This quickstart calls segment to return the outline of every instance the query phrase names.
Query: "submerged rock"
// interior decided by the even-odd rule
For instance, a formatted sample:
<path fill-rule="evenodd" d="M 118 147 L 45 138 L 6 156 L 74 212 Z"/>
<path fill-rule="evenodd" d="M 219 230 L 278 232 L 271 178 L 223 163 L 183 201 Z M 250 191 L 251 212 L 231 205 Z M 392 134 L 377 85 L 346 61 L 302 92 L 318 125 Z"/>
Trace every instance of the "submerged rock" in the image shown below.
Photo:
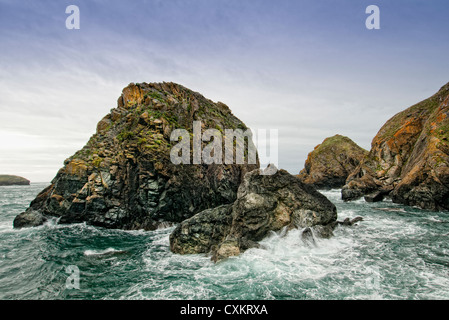
<path fill-rule="evenodd" d="M 235 202 L 238 187 L 244 174 L 259 167 L 258 162 L 254 164 L 175 164 L 171 162 L 170 151 L 175 143 L 170 141 L 171 133 L 176 129 L 185 129 L 192 140 L 200 138 L 199 147 L 209 146 L 194 130 L 194 121 L 200 121 L 200 132 L 209 129 L 216 129 L 223 133 L 225 129 L 247 129 L 244 123 L 235 117 L 225 104 L 212 102 L 201 95 L 175 83 L 142 83 L 130 85 L 124 89 L 118 100 L 117 106 L 98 123 L 97 131 L 83 148 L 66 160 L 49 187 L 42 191 L 31 204 L 27 214 L 33 216 L 37 210 L 41 215 L 59 217 L 59 223 L 85 222 L 92 225 L 110 228 L 135 229 L 153 229 L 166 222 L 180 222 L 203 210 Z M 187 158 L 192 163 L 193 152 L 189 149 Z M 222 142 L 218 138 L 212 142 Z"/>
<path fill-rule="evenodd" d="M 312 185 L 318 189 L 323 189 L 340 188 L 344 185 L 347 178 L 352 171 L 358 166 L 360 162 L 369 152 L 360 147 L 347 137 L 337 134 L 337 135 L 327 138 L 311 152 L 309 154 L 305 163 L 304 169 L 300 172 L 298 176 L 304 183 Z"/>
<path fill-rule="evenodd" d="M 261 175 L 259 170 L 255 170 L 246 174 L 239 188 L 236 201 L 230 206 L 217 208 L 204 211 L 181 223 L 170 236 L 170 246 L 172 251 L 176 253 L 212 253 L 214 262 L 230 256 L 237 255 L 251 247 L 257 246 L 257 242 L 263 239 L 272 231 L 279 231 L 285 227 L 290 228 L 317 228 L 317 233 L 327 237 L 331 236 L 337 217 L 336 207 L 324 196 L 312 187 L 304 184 L 298 179 L 284 170 L 279 170 L 273 175 Z M 220 219 L 212 233 L 210 226 L 216 221 L 220 213 L 226 215 Z M 197 245 L 198 241 L 202 245 Z"/>
<path fill-rule="evenodd" d="M 444 86 L 433 96 L 397 114 L 385 123 L 373 140 L 370 152 L 348 178 L 342 190 L 342 200 L 352 200 L 374 192 L 381 192 L 390 196 L 394 202 L 434 210 L 449 210 L 449 83 Z"/>
<path fill-rule="evenodd" d="M 363 221 L 363 218 L 359 216 L 352 219 L 348 218 L 346 218 L 341 222 L 342 221 L 338 221 L 338 224 L 345 226 L 352 226 L 356 224 L 357 222 L 362 221 Z"/>
<path fill-rule="evenodd" d="M 301 240 L 308 246 L 316 246 L 316 242 L 314 237 L 313 232 L 311 228 L 308 227 L 304 229 L 301 234 Z"/>

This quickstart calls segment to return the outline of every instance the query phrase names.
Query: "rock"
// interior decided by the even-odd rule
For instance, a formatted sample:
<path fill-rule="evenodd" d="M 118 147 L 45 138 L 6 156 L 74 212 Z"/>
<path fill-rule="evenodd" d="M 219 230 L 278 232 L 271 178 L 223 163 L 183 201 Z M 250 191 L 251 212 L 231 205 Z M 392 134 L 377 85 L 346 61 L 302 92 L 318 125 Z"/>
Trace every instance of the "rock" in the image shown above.
<path fill-rule="evenodd" d="M 199 94 L 175 83 L 142 83 L 128 85 L 118 100 L 118 107 L 114 109 L 99 122 L 96 132 L 82 149 L 66 160 L 49 187 L 42 191 L 31 204 L 31 208 L 39 212 L 45 217 L 59 217 L 59 223 L 85 222 L 88 224 L 108 228 L 152 230 L 168 222 L 178 223 L 206 209 L 233 203 L 237 196 L 237 190 L 245 173 L 253 170 L 259 167 L 259 163 L 229 164 L 214 163 L 210 164 L 175 164 L 171 161 L 170 152 L 177 141 L 170 141 L 171 133 L 176 129 L 185 129 L 193 141 L 194 131 L 193 124 L 195 120 L 201 123 L 203 129 L 199 134 L 210 128 L 247 129 L 244 123 L 234 116 L 228 107 L 221 103 L 215 103 Z M 210 142 L 200 141 L 201 150 L 208 146 Z M 191 150 L 188 150 L 188 158 L 192 162 Z"/>
<path fill-rule="evenodd" d="M 17 229 L 31 227 L 33 227 L 41 225 L 47 221 L 47 219 L 39 212 L 30 208 L 28 210 L 16 216 L 13 222 L 13 227 Z"/>
<path fill-rule="evenodd" d="M 375 192 L 364 196 L 365 201 L 368 202 L 379 202 L 383 201 L 384 197 L 384 193 L 381 191 L 377 191 Z"/>
<path fill-rule="evenodd" d="M 13 175 L 0 175 L 0 186 L 4 186 L 21 185 L 30 185 L 30 181 L 22 177 Z"/>
<path fill-rule="evenodd" d="M 342 221 L 344 222 L 338 221 L 337 223 L 344 226 L 351 226 L 360 221 L 363 221 L 363 218 L 359 216 L 354 218 L 351 220 L 350 218 L 346 218 Z"/>
<path fill-rule="evenodd" d="M 183 254 L 208 253 L 212 247 L 216 246 L 225 240 L 226 237 L 230 230 L 232 219 L 232 203 L 214 208 L 205 210 L 182 222 L 170 235 L 170 248 L 172 252 Z"/>
<path fill-rule="evenodd" d="M 316 246 L 316 243 L 313 234 L 312 230 L 309 226 L 302 231 L 301 236 L 302 241 L 308 246 Z"/>
<path fill-rule="evenodd" d="M 356 223 L 360 221 L 363 221 L 363 218 L 359 216 L 354 218 L 350 221 L 350 225 L 354 225 Z"/>
<path fill-rule="evenodd" d="M 433 210 L 449 210 L 449 204 L 449 99 L 449 83 L 444 86 L 433 96 L 395 115 L 381 128 L 372 142 L 372 147 L 369 153 L 347 179 L 346 184 L 342 189 L 342 200 L 352 200 L 380 190 L 391 196 L 393 202 Z"/>
<path fill-rule="evenodd" d="M 272 175 L 263 175 L 261 171 L 257 169 L 246 174 L 238 190 L 237 198 L 230 208 L 226 208 L 226 219 L 218 221 L 218 229 L 211 238 L 210 225 L 214 224 L 217 219 L 218 212 L 221 208 L 203 211 L 190 219 L 183 222 L 175 229 L 170 237 L 170 247 L 174 253 L 205 253 L 212 252 L 214 261 L 218 261 L 232 255 L 236 255 L 251 247 L 257 246 L 257 242 L 263 239 L 272 231 L 279 231 L 286 227 L 287 229 L 296 228 L 318 227 L 320 235 L 329 236 L 329 232 L 335 225 L 337 214 L 336 208 L 327 198 L 310 186 L 303 184 L 298 178 L 281 169 Z M 201 241 L 201 246 L 195 245 L 198 239 L 211 239 L 206 241 Z M 216 247 L 218 239 L 225 239 L 220 242 Z M 324 227 L 329 227 L 327 235 Z M 196 223 L 198 219 L 202 223 Z M 323 227 L 322 231 L 319 227 Z"/>
<path fill-rule="evenodd" d="M 319 145 L 315 147 L 313 151 L 309 153 L 303 170 L 299 173 L 298 177 L 305 183 L 313 186 L 318 189 L 323 189 L 340 188 L 344 185 L 347 178 L 352 171 L 358 166 L 360 162 L 369 152 L 360 147 L 347 137 L 339 135 L 334 136 L 326 139 Z"/>

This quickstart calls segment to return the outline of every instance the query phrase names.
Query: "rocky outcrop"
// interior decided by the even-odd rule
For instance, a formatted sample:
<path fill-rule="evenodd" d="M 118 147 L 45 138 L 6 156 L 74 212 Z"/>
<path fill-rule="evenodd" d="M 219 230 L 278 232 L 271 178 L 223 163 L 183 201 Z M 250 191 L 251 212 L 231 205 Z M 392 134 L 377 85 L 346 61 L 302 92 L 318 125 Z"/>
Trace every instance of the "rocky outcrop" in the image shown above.
<path fill-rule="evenodd" d="M 124 89 L 118 100 L 117 106 L 98 123 L 96 132 L 84 147 L 66 160 L 49 187 L 42 191 L 32 203 L 26 214 L 19 215 L 14 225 L 20 225 L 20 219 L 27 216 L 35 216 L 36 211 L 44 217 L 50 216 L 59 218 L 59 223 L 85 222 L 92 225 L 110 228 L 135 229 L 153 229 L 165 221 L 180 222 L 206 209 L 235 202 L 237 190 L 245 173 L 259 167 L 258 162 L 254 164 L 175 164 L 170 160 L 170 151 L 177 142 L 171 141 L 170 137 L 174 129 L 186 129 L 192 141 L 202 135 L 194 131 L 194 121 L 199 121 L 201 131 L 211 128 L 223 133 L 225 129 L 247 129 L 244 123 L 234 116 L 225 104 L 212 102 L 201 95 L 175 83 L 142 83 L 130 85 Z M 208 139 L 199 139 L 200 147 L 208 146 Z M 41 220 L 37 219 L 25 225 L 40 224 Z M 189 150 L 188 158 L 192 163 L 193 151 Z"/>
<path fill-rule="evenodd" d="M 383 194 L 389 194 L 394 202 L 434 210 L 449 210 L 449 84 L 446 84 L 433 96 L 395 115 L 382 127 L 372 142 L 372 147 L 369 153 L 349 177 L 342 191 L 342 199 L 347 200 L 355 199 L 364 195 L 379 191 Z"/>
<path fill-rule="evenodd" d="M 327 198 L 310 186 L 304 184 L 296 177 L 283 170 L 279 170 L 273 175 L 261 175 L 259 170 L 255 170 L 246 174 L 239 188 L 236 201 L 231 205 L 223 206 L 204 211 L 181 223 L 173 232 L 170 237 L 170 249 L 176 253 L 212 253 L 214 262 L 230 256 L 237 255 L 249 248 L 257 246 L 257 242 L 261 240 L 273 231 L 278 231 L 284 228 L 313 228 L 315 234 L 326 237 L 330 237 L 336 224 L 337 214 L 336 208 Z"/>
<path fill-rule="evenodd" d="M 369 152 L 359 146 L 347 137 L 338 134 L 334 136 L 327 138 L 320 144 L 315 147 L 313 151 L 309 153 L 305 163 L 304 169 L 300 172 L 298 176 L 304 183 L 309 184 L 318 189 L 322 189 L 341 188 L 345 183 L 348 176 L 358 166 L 360 162 Z"/>
<path fill-rule="evenodd" d="M 0 186 L 4 186 L 21 185 L 30 185 L 30 181 L 22 177 L 13 175 L 0 175 Z"/>
<path fill-rule="evenodd" d="M 38 211 L 34 210 L 30 208 L 26 211 L 20 214 L 14 219 L 13 223 L 13 227 L 17 229 L 25 228 L 29 227 L 33 227 L 41 225 L 47 221 L 47 219 Z"/>

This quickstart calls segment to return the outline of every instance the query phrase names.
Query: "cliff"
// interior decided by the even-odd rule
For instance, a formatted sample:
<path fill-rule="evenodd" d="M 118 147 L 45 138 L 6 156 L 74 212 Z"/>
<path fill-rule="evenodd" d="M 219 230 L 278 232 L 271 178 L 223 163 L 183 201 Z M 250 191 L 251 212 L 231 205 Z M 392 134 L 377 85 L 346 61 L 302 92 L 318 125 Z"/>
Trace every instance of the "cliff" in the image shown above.
<path fill-rule="evenodd" d="M 351 200 L 373 192 L 379 192 L 386 195 L 390 195 L 394 202 L 434 210 L 449 210 L 449 84 L 446 84 L 433 96 L 416 104 L 392 117 L 379 131 L 373 140 L 370 152 L 361 162 L 359 166 L 352 172 L 342 190 L 342 199 Z"/>
<path fill-rule="evenodd" d="M 27 211 L 16 217 L 13 225 L 17 228 L 38 225 L 43 223 L 48 217 L 58 217 L 60 223 L 85 222 L 92 225 L 110 228 L 135 229 L 154 229 L 162 222 L 180 222 L 205 209 L 234 202 L 236 198 L 238 187 L 245 173 L 259 167 L 258 163 L 254 164 L 207 164 L 193 165 L 172 163 L 170 156 L 171 148 L 177 143 L 169 140 L 174 129 L 186 129 L 190 138 L 194 139 L 194 121 L 200 121 L 202 130 L 213 128 L 222 132 L 226 129 L 247 129 L 244 123 L 234 116 L 228 107 L 222 103 L 216 103 L 176 83 L 141 83 L 127 85 L 118 99 L 117 106 L 98 123 L 96 132 L 82 149 L 66 160 L 49 187 L 43 190 L 30 205 Z M 201 147 L 207 144 L 204 140 L 200 140 Z M 187 158 L 192 158 L 192 151 Z"/>
<path fill-rule="evenodd" d="M 305 183 L 313 186 L 318 189 L 323 189 L 340 188 L 344 185 L 349 174 L 358 166 L 360 162 L 369 152 L 359 146 L 346 136 L 338 135 L 327 138 L 320 144 L 315 147 L 313 151 L 309 153 L 304 165 L 304 169 L 299 173 L 298 178 Z"/>

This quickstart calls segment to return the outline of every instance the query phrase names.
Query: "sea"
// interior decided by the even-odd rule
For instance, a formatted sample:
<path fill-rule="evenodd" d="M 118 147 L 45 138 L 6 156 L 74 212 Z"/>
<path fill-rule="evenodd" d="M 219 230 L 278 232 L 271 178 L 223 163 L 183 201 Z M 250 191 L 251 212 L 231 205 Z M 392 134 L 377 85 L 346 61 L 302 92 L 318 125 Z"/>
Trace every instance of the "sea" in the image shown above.
<path fill-rule="evenodd" d="M 49 184 L 33 183 L 29 186 L 16 186 L 0 187 L 0 300 L 7 300 L 192 300 L 367 300 L 449 300 L 449 213 L 428 211 L 396 204 L 388 200 L 376 203 L 367 203 L 363 199 L 344 203 L 340 197 L 340 190 L 320 191 L 337 206 L 339 220 L 360 216 L 364 219 L 353 226 L 337 226 L 331 239 L 317 239 L 313 242 L 302 242 L 300 230 L 272 232 L 261 243 L 261 248 L 250 249 L 240 255 L 215 264 L 207 254 L 183 255 L 173 254 L 169 248 L 169 236 L 175 227 L 162 228 L 154 231 L 129 231 L 104 229 L 83 224 L 59 225 L 54 219 L 39 227 L 16 230 L 12 226 L 14 217 L 25 210 L 38 193 Z"/>

